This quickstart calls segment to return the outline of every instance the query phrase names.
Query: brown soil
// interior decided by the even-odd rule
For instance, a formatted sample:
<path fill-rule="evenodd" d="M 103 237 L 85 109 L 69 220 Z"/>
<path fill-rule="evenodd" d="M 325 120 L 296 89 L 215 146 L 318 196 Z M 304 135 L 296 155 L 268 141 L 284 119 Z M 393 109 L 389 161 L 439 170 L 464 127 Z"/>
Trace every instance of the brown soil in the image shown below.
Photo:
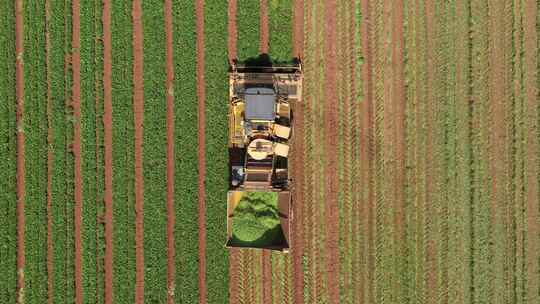
<path fill-rule="evenodd" d="M 73 114 L 75 119 L 74 128 L 73 150 L 74 160 L 74 200 L 75 204 L 74 213 L 74 266 L 75 304 L 81 304 L 83 300 L 82 273 L 82 241 L 81 237 L 82 217 L 82 186 L 81 163 L 81 115 L 80 84 L 80 13 L 79 0 L 73 0 L 72 5 L 72 62 L 73 83 L 72 86 L 72 98 Z"/>
<path fill-rule="evenodd" d="M 259 49 L 260 53 L 266 54 L 268 53 L 269 45 L 269 27 L 268 4 L 268 0 L 260 0 L 260 40 Z"/>
<path fill-rule="evenodd" d="M 229 61 L 231 62 L 236 59 L 237 55 L 237 50 L 236 46 L 237 42 L 237 29 L 236 18 L 237 4 L 237 0 L 229 0 L 228 3 L 228 53 Z"/>
<path fill-rule="evenodd" d="M 206 238 L 205 215 L 205 172 L 206 168 L 205 149 L 205 86 L 204 69 L 205 65 L 204 48 L 204 0 L 196 0 L 196 47 L 197 55 L 196 62 L 198 109 L 198 198 L 199 212 L 198 210 L 199 246 L 199 303 L 203 304 L 207 302 L 206 280 Z"/>
<path fill-rule="evenodd" d="M 339 219 L 337 193 L 339 191 L 337 171 L 336 170 L 338 161 L 337 157 L 338 137 L 338 112 L 335 102 L 335 96 L 337 96 L 337 57 L 336 48 L 337 38 L 336 23 L 337 19 L 336 12 L 337 5 L 336 1 L 326 1 L 324 9 L 324 35 L 325 73 L 324 108 L 325 152 L 325 177 L 326 181 L 325 198 L 325 224 L 326 236 L 325 261 L 327 280 L 327 292 L 329 303 L 339 303 L 339 230 Z"/>
<path fill-rule="evenodd" d="M 175 242 L 174 235 L 175 219 L 174 196 L 175 159 L 174 148 L 174 72 L 173 49 L 172 11 L 172 0 L 164 0 L 164 7 L 165 30 L 166 50 L 166 84 L 167 120 L 166 124 L 167 140 L 167 292 L 167 300 L 168 304 L 174 304 L 175 278 Z"/>
<path fill-rule="evenodd" d="M 144 110 L 143 52 L 143 34 L 142 15 L 141 0 L 134 0 L 132 4 L 133 32 L 132 42 L 133 44 L 133 90 L 134 132 L 135 133 L 134 144 L 135 178 L 135 243 L 136 265 L 136 278 L 135 303 L 140 304 L 144 304 L 144 229 L 143 225 L 144 219 L 144 186 L 143 163 L 143 132 Z"/>
<path fill-rule="evenodd" d="M 105 0 L 103 3 L 103 14 L 102 18 L 103 28 L 103 83 L 104 113 L 103 117 L 104 133 L 104 179 L 105 189 L 104 194 L 105 214 L 104 218 L 105 246 L 104 269 L 105 276 L 104 283 L 104 294 L 105 304 L 113 304 L 113 198 L 112 194 L 113 190 L 113 176 L 112 167 L 113 163 L 112 150 L 112 98 L 111 94 L 112 82 L 111 74 L 112 70 L 111 45 L 111 0 Z"/>
<path fill-rule="evenodd" d="M 538 178 L 538 157 L 539 147 L 537 135 L 539 126 L 537 122 L 538 116 L 538 94 L 537 79 L 538 75 L 536 69 L 538 52 L 537 48 L 538 42 L 536 27 L 537 17 L 538 11 L 537 2 L 533 0 L 527 0 L 525 6 L 523 23 L 524 33 L 524 67 L 524 85 L 526 105 L 526 117 L 525 121 L 527 133 L 526 138 L 527 142 L 526 151 L 525 168 L 527 168 L 525 175 L 526 191 L 527 237 L 527 282 L 528 286 L 527 293 L 532 299 L 538 294 L 539 275 L 538 274 L 539 265 L 538 258 L 538 237 L 540 233 L 538 225 L 538 203 L 539 199 Z"/>
<path fill-rule="evenodd" d="M 293 46 L 292 55 L 293 57 L 302 58 L 303 54 L 304 32 L 303 34 L 304 28 L 303 24 L 304 20 L 304 0 L 294 0 L 293 5 Z"/>
<path fill-rule="evenodd" d="M 47 124 L 48 128 L 47 133 L 47 206 L 46 210 L 47 216 L 47 304 L 53 304 L 53 258 L 52 221 L 52 186 L 53 164 L 53 152 L 51 148 L 53 139 L 52 126 L 52 102 L 50 62 L 50 37 L 49 33 L 50 11 L 50 4 L 48 0 L 45 0 L 45 45 L 46 67 L 47 89 Z"/>
<path fill-rule="evenodd" d="M 367 298 L 370 303 L 374 302 L 373 278 L 374 272 L 374 262 L 373 258 L 374 248 L 374 235 L 373 226 L 374 222 L 373 213 L 374 208 L 373 187 L 371 173 L 370 169 L 374 158 L 372 149 L 373 145 L 372 127 L 373 123 L 373 111 L 372 107 L 373 97 L 373 81 L 371 72 L 373 59 L 371 41 L 370 37 L 371 33 L 372 14 L 369 0 L 362 0 L 361 7 L 363 14 L 361 29 L 362 29 L 362 52 L 365 60 L 362 69 L 362 76 L 364 88 L 364 100 L 362 104 L 361 115 L 362 126 L 361 127 L 361 148 L 360 163 L 362 168 L 361 175 L 362 184 L 367 186 L 367 190 L 361 199 L 366 200 L 361 211 L 362 217 L 367 219 L 364 223 L 364 231 L 367 241 L 367 248 L 365 256 L 367 266 L 365 272 L 362 276 L 368 286 L 366 292 L 368 293 Z"/>
<path fill-rule="evenodd" d="M 303 257 L 304 251 L 303 218 L 303 206 L 304 200 L 303 196 L 304 174 L 303 166 L 304 162 L 304 125 L 303 108 L 304 100 L 301 100 L 294 105 L 295 125 L 295 134 L 293 140 L 292 166 L 294 170 L 293 183 L 294 183 L 293 196 L 293 215 L 294 215 L 292 244 L 293 248 L 292 253 L 293 283 L 293 297 L 294 303 L 300 304 L 304 304 L 304 282 Z M 303 0 L 294 0 L 293 30 L 293 56 L 301 58 L 303 53 Z"/>
<path fill-rule="evenodd" d="M 272 284 L 273 286 L 272 277 L 271 253 L 268 250 L 263 250 L 261 257 L 262 267 L 262 303 L 272 303 Z"/>
<path fill-rule="evenodd" d="M 290 268 L 289 263 L 286 259 L 284 263 L 283 274 L 283 294 L 282 303 L 291 303 L 290 290 L 290 286 L 289 279 L 291 275 L 289 270 Z M 266 303 L 272 303 L 270 297 L 270 302 L 263 302 Z"/>
<path fill-rule="evenodd" d="M 15 30 L 16 60 L 16 91 L 17 109 L 16 113 L 17 131 L 17 224 L 17 303 L 24 303 L 24 294 L 25 282 L 24 278 L 25 258 L 25 245 L 24 241 L 25 235 L 25 216 L 24 212 L 25 196 L 25 140 L 23 126 L 24 100 L 24 71 L 23 62 L 24 40 L 24 31 L 23 24 L 24 20 L 23 11 L 23 0 L 16 0 L 15 5 L 15 15 L 16 19 Z"/>

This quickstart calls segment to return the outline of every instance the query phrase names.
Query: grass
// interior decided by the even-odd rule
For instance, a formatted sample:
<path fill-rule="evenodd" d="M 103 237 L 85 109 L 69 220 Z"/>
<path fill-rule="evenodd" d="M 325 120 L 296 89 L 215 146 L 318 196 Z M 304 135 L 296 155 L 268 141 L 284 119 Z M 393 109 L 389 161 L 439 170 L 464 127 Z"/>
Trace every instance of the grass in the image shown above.
<path fill-rule="evenodd" d="M 166 198 L 166 116 L 165 83 L 165 43 L 163 1 L 143 1 L 144 53 L 144 143 L 143 148 L 144 186 L 144 230 L 145 284 L 145 301 L 152 303 L 165 303 L 167 296 L 167 240 L 166 233 L 167 221 Z"/>
<path fill-rule="evenodd" d="M 26 265 L 24 270 L 25 284 L 32 287 L 24 289 L 24 298 L 26 303 L 41 303 L 47 296 L 46 245 L 46 220 L 46 184 L 47 180 L 46 163 L 47 144 L 46 107 L 45 90 L 46 86 L 45 71 L 45 38 L 43 34 L 45 31 L 43 22 L 35 22 L 35 20 L 44 20 L 43 1 L 26 2 L 24 8 L 24 28 L 25 38 L 24 42 L 25 52 L 24 62 L 25 90 L 25 116 L 24 121 L 25 143 L 26 191 L 25 210 L 26 223 L 25 234 L 25 246 Z"/>
<path fill-rule="evenodd" d="M 228 117 L 223 113 L 227 113 L 228 86 L 227 37 L 223 33 L 227 33 L 227 3 L 219 0 L 205 1 L 205 65 L 206 101 L 206 179 L 205 183 L 206 193 L 207 266 L 206 273 L 209 303 L 219 303 L 228 298 L 228 285 L 229 279 L 228 266 L 228 251 L 224 249 L 226 238 L 226 194 L 228 186 L 228 175 L 227 164 L 228 160 L 227 147 Z"/>
<path fill-rule="evenodd" d="M 0 4 L 0 45 L 4 46 L 0 50 L 0 101 L 0 148 L 0 169 L 0 188 L 4 190 L 0 195 L 0 199 L 3 203 L 3 207 L 0 213 L 0 220 L 4 226 L 0 231 L 0 267 L 4 274 L 0 279 L 0 298 L 9 303 L 15 302 L 16 294 L 15 295 L 17 277 L 16 272 L 16 169 L 16 151 L 15 114 L 16 110 L 15 91 L 15 77 L 11 76 L 15 74 L 15 51 L 14 38 L 15 34 L 14 27 L 15 21 L 13 1 L 5 1 Z"/>
<path fill-rule="evenodd" d="M 112 56 L 113 60 L 112 73 L 113 134 L 113 196 L 114 238 L 113 242 L 114 260 L 113 272 L 114 276 L 114 303 L 134 303 L 135 277 L 135 249 L 134 176 L 134 145 L 133 141 L 134 135 L 132 97 L 132 62 L 133 54 L 132 50 L 131 5 L 127 2 L 112 2 L 111 23 L 112 39 Z"/>
<path fill-rule="evenodd" d="M 183 0 L 173 6 L 173 18 L 175 78 L 174 86 L 175 104 L 175 160 L 175 195 L 176 217 L 175 237 L 176 251 L 176 278 L 175 301 L 179 303 L 196 303 L 199 297 L 198 280 L 198 235 L 197 166 L 197 105 L 195 75 L 195 28 L 194 1 L 188 0 Z"/>

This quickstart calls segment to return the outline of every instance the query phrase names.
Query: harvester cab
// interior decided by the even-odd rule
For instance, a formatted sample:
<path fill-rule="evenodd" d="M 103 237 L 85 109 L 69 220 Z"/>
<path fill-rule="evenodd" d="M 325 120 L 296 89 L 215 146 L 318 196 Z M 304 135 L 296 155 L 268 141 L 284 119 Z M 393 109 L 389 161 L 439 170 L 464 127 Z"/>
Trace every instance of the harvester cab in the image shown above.
<path fill-rule="evenodd" d="M 259 248 L 287 251 L 291 248 L 290 225 L 292 220 L 290 187 L 292 183 L 288 166 L 291 149 L 290 142 L 294 127 L 293 111 L 295 104 L 301 101 L 302 81 L 301 64 L 281 66 L 270 65 L 254 66 L 232 64 L 229 74 L 229 137 L 228 141 L 230 182 L 227 203 L 227 247 L 236 247 Z"/>

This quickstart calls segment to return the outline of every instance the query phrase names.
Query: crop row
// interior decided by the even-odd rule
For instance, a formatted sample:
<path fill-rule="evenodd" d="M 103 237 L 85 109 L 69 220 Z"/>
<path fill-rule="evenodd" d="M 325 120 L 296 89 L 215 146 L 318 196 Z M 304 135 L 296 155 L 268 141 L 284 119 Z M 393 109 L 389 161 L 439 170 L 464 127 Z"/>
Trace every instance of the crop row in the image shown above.
<path fill-rule="evenodd" d="M 47 149 L 46 101 L 45 94 L 46 89 L 45 68 L 45 28 L 43 22 L 35 22 L 35 20 L 44 20 L 43 1 L 26 3 L 24 7 L 24 45 L 25 107 L 24 128 L 25 138 L 25 165 L 27 169 L 25 178 L 26 184 L 25 190 L 26 194 L 25 215 L 26 219 L 25 236 L 25 250 L 26 262 L 24 272 L 25 286 L 33 286 L 24 290 L 24 296 L 26 303 L 39 303 L 47 297 L 46 241 L 47 237 L 46 224 L 46 194 L 47 173 L 46 169 Z"/>
<path fill-rule="evenodd" d="M 287 62 L 291 60 L 292 52 L 292 11 L 293 1 L 289 0 L 268 0 L 269 12 L 269 54 L 273 60 L 280 62 L 286 61 Z"/>
<path fill-rule="evenodd" d="M 133 141 L 134 135 L 132 97 L 133 90 L 132 71 L 133 52 L 132 47 L 132 34 L 131 3 L 114 1 L 112 5 L 111 18 L 112 46 L 112 55 L 113 61 L 112 70 L 113 138 L 113 214 L 114 222 L 113 226 L 114 232 L 113 250 L 114 260 L 114 303 L 134 303 L 135 277 L 135 237 L 134 184 L 134 145 Z"/>
<path fill-rule="evenodd" d="M 14 1 L 5 1 L 0 4 L 0 43 L 1 47 L 0 52 L 0 160 L 0 185 L 1 191 L 0 196 L 3 206 L 0 212 L 0 222 L 4 223 L 0 231 L 0 268 L 4 271 L 0 280 L 0 298 L 10 303 L 15 301 L 16 267 L 16 173 L 16 159 L 15 106 L 15 76 L 15 70 L 14 37 L 15 33 Z"/>
<path fill-rule="evenodd" d="M 260 20 L 259 15 L 260 5 L 260 1 L 244 0 L 237 0 L 237 12 L 236 16 L 237 28 L 237 56 L 240 61 L 245 60 L 249 58 L 257 56 L 259 53 L 259 30 Z"/>
<path fill-rule="evenodd" d="M 144 185 L 144 242 L 145 280 L 145 301 L 152 303 L 165 303 L 167 296 L 167 238 L 166 233 L 167 221 L 166 198 L 166 120 L 165 75 L 166 71 L 165 62 L 165 42 L 163 1 L 159 0 L 143 1 L 144 51 L 144 143 L 143 147 Z"/>
<path fill-rule="evenodd" d="M 102 1 L 81 1 L 80 5 L 81 27 L 81 91 L 82 163 L 83 189 L 83 211 L 82 244 L 83 251 L 82 263 L 83 297 L 84 303 L 101 303 L 103 299 L 103 267 L 102 259 L 104 255 L 103 246 L 103 225 L 98 222 L 98 217 L 103 214 L 103 191 L 104 187 L 103 176 L 103 125 L 102 121 L 103 113 L 102 85 L 101 80 L 103 71 L 102 52 L 102 46 L 98 39 L 102 37 L 101 19 L 102 9 Z"/>
<path fill-rule="evenodd" d="M 204 16 L 205 58 L 206 122 L 206 179 L 205 184 L 206 194 L 207 266 L 206 272 L 208 296 L 208 303 L 220 303 L 228 292 L 229 275 L 228 270 L 228 251 L 223 248 L 226 238 L 226 196 L 228 184 L 227 124 L 228 120 L 227 113 L 228 86 L 227 37 L 222 33 L 227 33 L 227 3 L 219 0 L 205 1 Z"/>
<path fill-rule="evenodd" d="M 198 278 L 198 236 L 197 165 L 197 104 L 195 74 L 196 58 L 195 45 L 195 14 L 194 1 L 188 0 L 183 0 L 173 5 L 173 30 L 175 75 L 174 92 L 175 102 L 174 106 L 175 122 L 175 197 L 176 219 L 175 230 L 176 264 L 175 300 L 180 303 L 196 303 L 199 297 Z"/>

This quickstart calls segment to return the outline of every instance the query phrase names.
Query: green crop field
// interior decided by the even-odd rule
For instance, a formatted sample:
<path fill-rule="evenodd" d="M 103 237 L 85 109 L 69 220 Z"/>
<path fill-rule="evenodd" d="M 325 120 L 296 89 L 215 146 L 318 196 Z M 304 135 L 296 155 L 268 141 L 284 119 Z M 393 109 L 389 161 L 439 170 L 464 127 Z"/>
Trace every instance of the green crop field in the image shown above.
<path fill-rule="evenodd" d="M 0 303 L 250 303 L 400 303 L 420 304 L 451 303 L 527 304 L 540 302 L 540 64 L 539 60 L 540 4 L 537 0 L 454 0 L 443 1 L 381 0 L 129 0 L 16 0 L 0 2 L 0 270 Z M 228 64 L 256 58 L 264 51 L 274 63 L 285 64 L 300 59 L 303 77 L 302 101 L 292 105 L 294 123 L 290 161 L 292 201 L 291 250 L 287 253 L 248 249 L 227 249 L 228 133 Z M 143 86 L 142 125 L 135 125 L 138 86 Z M 142 10 L 142 51 L 137 39 L 138 3 Z M 77 218 L 76 184 L 82 184 L 82 214 Z M 136 192 L 141 190 L 144 208 L 141 215 L 136 213 Z M 135 135 L 142 131 L 142 150 L 137 149 Z M 137 236 L 142 215 L 142 243 Z M 143 75 L 133 75 L 139 65 L 143 66 Z M 16 42 L 21 40 L 22 52 L 16 53 Z M 81 108 L 80 120 L 75 113 L 78 104 Z"/>

